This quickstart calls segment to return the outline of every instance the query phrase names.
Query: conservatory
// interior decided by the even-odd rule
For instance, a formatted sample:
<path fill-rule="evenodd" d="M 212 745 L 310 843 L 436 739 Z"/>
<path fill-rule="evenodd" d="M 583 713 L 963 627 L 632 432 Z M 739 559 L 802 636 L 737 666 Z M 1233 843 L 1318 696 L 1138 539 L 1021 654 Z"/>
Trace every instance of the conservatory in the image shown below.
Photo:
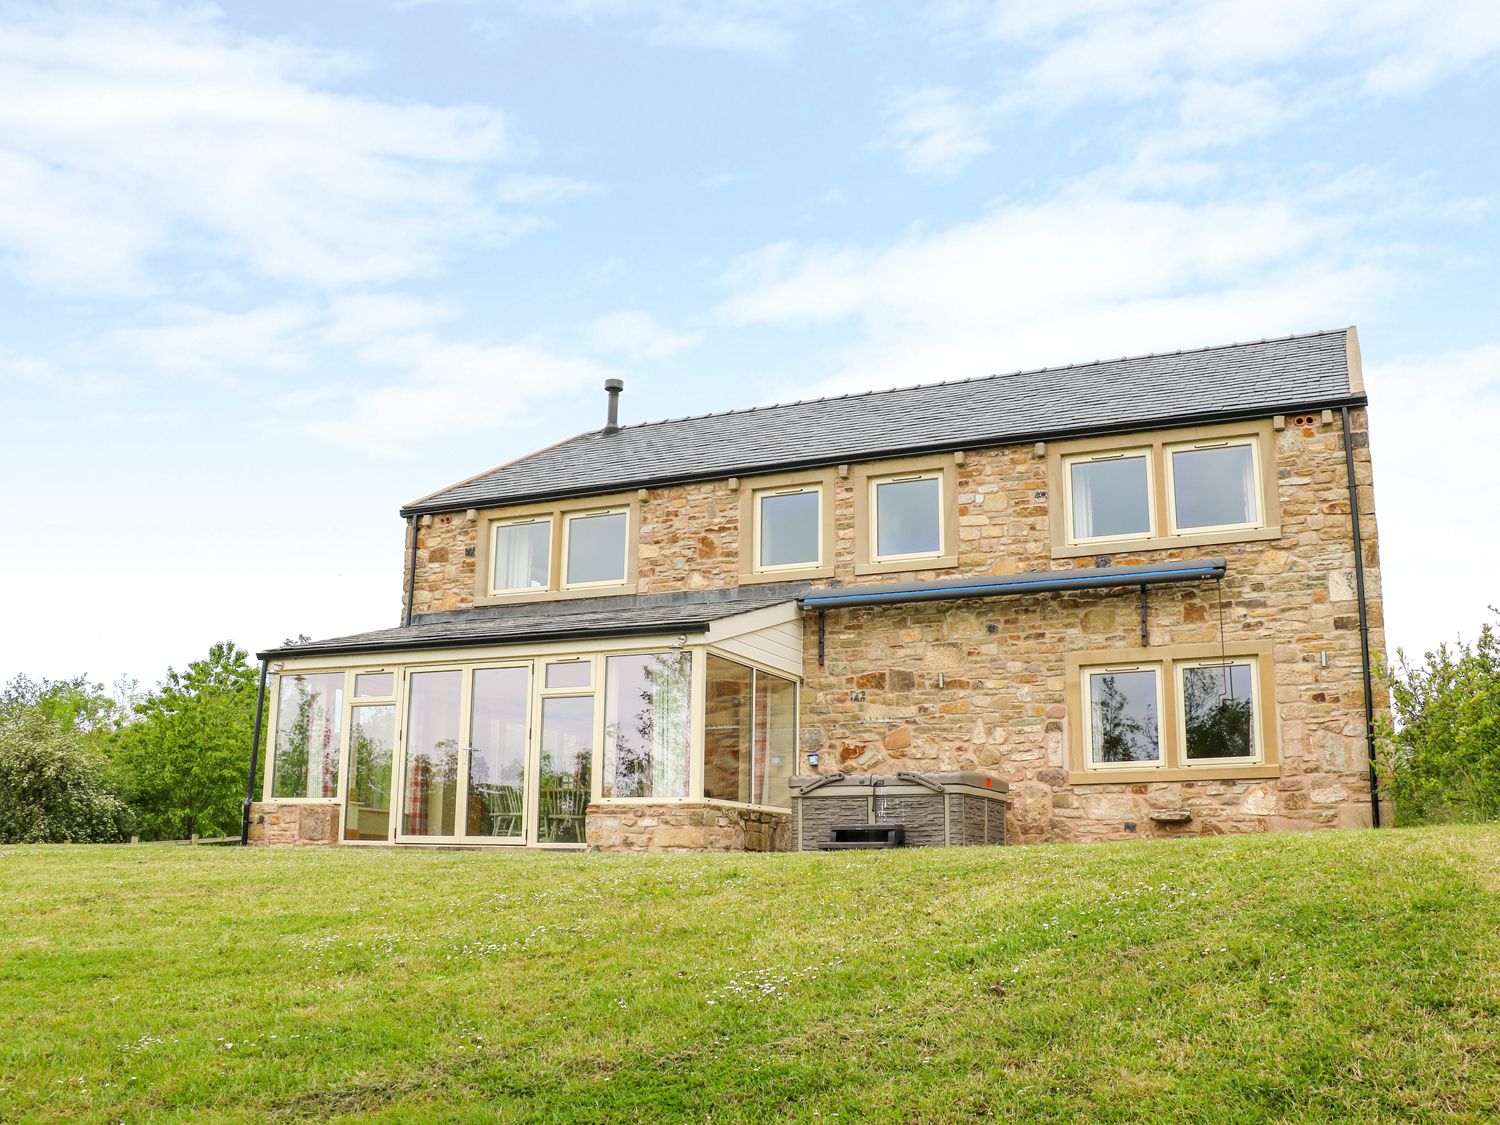
<path fill-rule="evenodd" d="M 493 845 L 547 848 L 679 846 L 767 849 L 786 846 L 789 777 L 794 773 L 802 626 L 790 602 L 704 621 L 669 615 L 629 635 L 596 628 L 583 636 L 451 635 L 423 626 L 266 652 L 267 753 L 261 801 L 248 805 L 248 842 L 267 844 Z"/>

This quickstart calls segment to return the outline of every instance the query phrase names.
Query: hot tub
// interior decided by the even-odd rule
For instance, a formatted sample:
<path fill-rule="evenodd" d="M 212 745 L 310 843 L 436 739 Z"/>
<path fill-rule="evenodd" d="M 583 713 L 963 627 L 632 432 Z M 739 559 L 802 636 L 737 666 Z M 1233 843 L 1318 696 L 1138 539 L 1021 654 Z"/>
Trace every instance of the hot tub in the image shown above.
<path fill-rule="evenodd" d="M 813 852 L 833 839 L 833 828 L 852 825 L 898 825 L 904 828 L 904 846 L 1001 845 L 1005 838 L 1006 783 L 991 775 L 976 771 L 923 773 L 905 772 L 892 775 L 804 775 L 791 778 L 794 849 Z"/>

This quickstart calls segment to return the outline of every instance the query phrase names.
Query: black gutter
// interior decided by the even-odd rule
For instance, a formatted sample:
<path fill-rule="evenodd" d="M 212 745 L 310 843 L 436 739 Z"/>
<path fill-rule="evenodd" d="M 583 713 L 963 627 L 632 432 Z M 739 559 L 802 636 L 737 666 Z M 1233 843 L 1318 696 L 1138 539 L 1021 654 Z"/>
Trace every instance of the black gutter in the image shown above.
<path fill-rule="evenodd" d="M 402 625 L 410 626 L 412 622 L 415 579 L 415 573 L 417 558 L 418 518 L 412 515 L 409 519 L 409 552 L 406 591 L 406 597 Z"/>
<path fill-rule="evenodd" d="M 1276 416 L 1367 405 L 1367 396 L 1361 395 L 1289 405 L 1213 413 L 1169 420 L 1146 419 L 1088 427 L 1080 427 L 872 449 L 844 454 L 720 467 L 702 472 L 638 478 L 579 487 L 534 491 L 498 497 L 473 496 L 460 501 L 425 503 L 418 501 L 400 508 L 401 517 L 457 512 L 482 507 L 537 502 L 649 488 L 659 488 L 777 472 L 802 470 L 891 458 L 1070 440 L 1079 438 L 1139 433 L 1143 429 L 1174 429 L 1255 420 Z"/>
<path fill-rule="evenodd" d="M 1364 698 L 1364 712 L 1373 828 L 1382 827 L 1378 785 L 1376 736 L 1374 726 L 1373 685 L 1361 526 L 1361 516 L 1358 498 L 1349 410 L 1346 405 L 1342 410 L 1342 423 L 1353 543 Z"/>
<path fill-rule="evenodd" d="M 1044 593 L 1082 590 L 1144 587 L 1157 584 L 1203 580 L 1221 580 L 1226 572 L 1226 559 L 1212 558 L 1190 563 L 1165 563 L 1125 567 L 1083 568 L 1073 571 L 1048 571 L 1009 577 L 846 588 L 822 591 L 803 597 L 798 603 L 805 609 L 818 610 L 925 601 L 1012 595 L 1021 596 Z"/>
<path fill-rule="evenodd" d="M 702 632 L 717 618 L 619 626 L 584 627 L 545 633 L 509 634 L 467 634 L 452 636 L 351 642 L 347 644 L 305 645 L 268 650 L 256 654 L 262 660 L 401 651 L 528 644 L 567 640 Z"/>
<path fill-rule="evenodd" d="M 261 663 L 248 783 L 246 796 L 242 809 L 241 847 L 248 845 L 250 821 L 250 811 L 258 778 L 259 752 L 261 740 L 268 666 L 268 660 L 262 655 Z"/>

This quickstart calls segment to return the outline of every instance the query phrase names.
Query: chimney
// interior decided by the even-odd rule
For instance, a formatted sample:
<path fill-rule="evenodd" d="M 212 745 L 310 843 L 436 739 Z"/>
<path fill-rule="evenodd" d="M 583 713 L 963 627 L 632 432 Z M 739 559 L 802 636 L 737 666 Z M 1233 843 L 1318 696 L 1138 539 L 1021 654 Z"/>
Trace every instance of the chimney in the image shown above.
<path fill-rule="evenodd" d="M 604 386 L 608 396 L 608 407 L 607 422 L 601 432 L 605 434 L 611 434 L 617 432 L 620 428 L 618 419 L 619 411 L 619 397 L 624 385 L 622 380 L 615 378 L 605 380 Z"/>

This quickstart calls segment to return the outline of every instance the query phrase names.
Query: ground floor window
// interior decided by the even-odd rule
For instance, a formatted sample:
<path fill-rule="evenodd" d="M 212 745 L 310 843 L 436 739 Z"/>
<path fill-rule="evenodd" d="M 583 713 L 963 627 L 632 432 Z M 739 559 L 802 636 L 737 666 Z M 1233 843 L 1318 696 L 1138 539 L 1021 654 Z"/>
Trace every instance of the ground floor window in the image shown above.
<path fill-rule="evenodd" d="M 345 687 L 345 675 L 337 673 L 281 676 L 279 688 L 271 796 L 279 798 L 331 798 L 338 794 Z"/>
<path fill-rule="evenodd" d="M 1221 652 L 1209 654 L 1212 644 L 1134 650 L 1107 661 L 1108 654 L 1084 654 L 1069 659 L 1076 667 L 1076 694 L 1070 695 L 1069 712 L 1074 728 L 1074 744 L 1081 769 L 1105 775 L 1113 771 L 1152 770 L 1210 774 L 1216 769 L 1274 765 L 1274 718 L 1266 712 L 1271 670 L 1269 645 L 1224 646 Z"/>
<path fill-rule="evenodd" d="M 707 657 L 704 753 L 704 796 L 720 800 L 781 807 L 789 805 L 789 780 L 795 767 L 796 683 L 712 654 Z"/>
<path fill-rule="evenodd" d="M 351 710 L 350 750 L 345 801 L 344 840 L 383 841 L 389 837 L 392 805 L 392 773 L 395 743 L 395 707 L 391 704 L 354 706 Z"/>
<path fill-rule="evenodd" d="M 1187 763 L 1252 761 L 1258 757 L 1254 663 L 1248 659 L 1211 661 L 1177 664 L 1183 725 L 1181 745 Z"/>
<path fill-rule="evenodd" d="M 1160 723 L 1161 703 L 1160 667 L 1153 665 L 1088 669 L 1084 678 L 1086 737 L 1090 765 L 1097 768 L 1120 765 L 1155 764 L 1161 762 L 1162 746 Z"/>
<path fill-rule="evenodd" d="M 689 797 L 691 655 L 680 650 L 653 654 L 612 656 L 606 659 L 603 773 L 601 797 Z"/>
<path fill-rule="evenodd" d="M 442 653 L 409 656 L 400 664 L 282 670 L 272 690 L 272 746 L 267 799 L 339 802 L 339 837 L 346 842 L 493 843 L 577 846 L 587 842 L 587 811 L 592 803 L 723 801 L 786 808 L 795 761 L 797 682 L 716 654 L 708 645 L 632 648 L 620 642 L 609 651 L 559 651 L 442 661 Z"/>

